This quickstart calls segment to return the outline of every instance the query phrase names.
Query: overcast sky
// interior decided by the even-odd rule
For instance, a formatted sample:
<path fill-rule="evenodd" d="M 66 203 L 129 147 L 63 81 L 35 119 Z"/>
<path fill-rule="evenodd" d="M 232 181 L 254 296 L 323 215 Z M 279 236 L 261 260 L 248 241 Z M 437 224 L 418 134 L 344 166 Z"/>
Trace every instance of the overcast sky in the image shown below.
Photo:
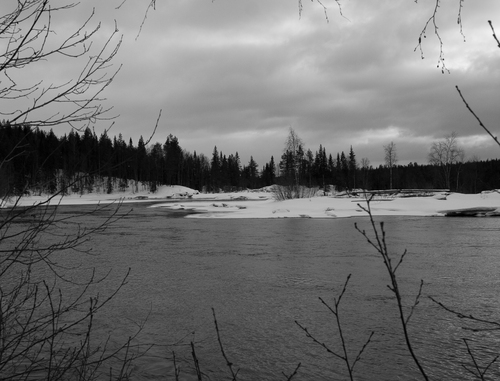
<path fill-rule="evenodd" d="M 75 11 L 53 21 L 54 28 L 60 36 L 75 26 L 81 16 L 89 14 L 92 5 L 96 7 L 95 21 L 104 22 L 96 46 L 102 43 L 117 22 L 124 41 L 114 63 L 124 65 L 115 81 L 106 91 L 107 103 L 119 117 L 109 134 L 131 137 L 136 145 L 140 135 L 150 136 L 160 109 L 163 113 L 153 142 L 163 143 L 169 133 L 177 136 L 182 148 L 210 156 L 215 145 L 226 155 L 238 152 L 243 164 L 247 164 L 251 154 L 261 168 L 273 155 L 278 162 L 288 131 L 291 126 L 314 153 L 321 143 L 329 153 L 348 152 L 351 144 L 359 161 L 366 156 L 374 166 L 383 162 L 383 146 L 394 141 L 401 165 L 410 162 L 426 163 L 430 143 L 453 132 L 458 134 L 469 158 L 475 155 L 482 159 L 500 157 L 500 150 L 485 133 L 464 106 L 455 88 L 459 86 L 472 107 L 494 134 L 500 135 L 500 54 L 487 21 L 491 18 L 500 35 L 500 0 L 465 0 L 461 12 L 465 42 L 457 22 L 460 0 L 443 1 L 437 17 L 448 73 L 443 74 L 437 66 L 440 46 L 431 26 L 423 43 L 423 60 L 419 48 L 414 52 L 420 34 L 435 5 L 435 0 L 376 0 L 345 0 L 341 2 L 343 17 L 334 1 L 322 0 L 328 8 L 328 23 L 320 4 L 306 0 L 300 18 L 297 1 L 285 0 L 157 0 L 156 9 L 149 12 L 140 36 L 136 39 L 149 0 L 128 0 L 118 9 L 114 8 L 124 0 L 84 0 Z M 53 69 L 60 74 L 69 70 L 54 63 Z M 96 129 L 101 130 L 108 124 L 101 124 Z"/>

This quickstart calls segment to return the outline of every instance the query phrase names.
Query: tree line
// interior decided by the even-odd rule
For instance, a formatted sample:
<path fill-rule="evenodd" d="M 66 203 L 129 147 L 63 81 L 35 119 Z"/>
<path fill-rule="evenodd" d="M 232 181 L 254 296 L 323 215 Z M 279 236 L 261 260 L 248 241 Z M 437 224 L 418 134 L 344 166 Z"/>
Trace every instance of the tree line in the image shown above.
<path fill-rule="evenodd" d="M 164 143 L 149 144 L 141 137 L 136 146 L 131 139 L 126 142 L 121 134 L 111 138 L 105 130 L 99 137 L 90 127 L 82 131 L 73 130 L 61 137 L 57 137 L 52 130 L 46 131 L 28 126 L 11 125 L 4 121 L 0 125 L 0 161 L 4 163 L 0 170 L 0 195 L 19 195 L 28 191 L 35 194 L 73 191 L 80 193 L 124 191 L 131 184 L 138 190 L 142 186 L 154 192 L 160 185 L 181 185 L 205 192 L 234 191 L 244 189 L 256 189 L 275 184 L 293 184 L 310 187 L 318 187 L 325 190 L 350 191 L 361 188 L 370 190 L 401 189 L 422 189 L 443 188 L 466 193 L 476 193 L 484 190 L 500 188 L 500 160 L 463 160 L 463 151 L 457 150 L 453 160 L 443 159 L 443 152 L 439 151 L 448 141 L 433 143 L 427 164 L 410 163 L 406 165 L 397 165 L 395 143 L 384 146 L 386 153 L 386 164 L 374 168 L 366 157 L 358 161 L 352 146 L 346 153 L 342 151 L 334 156 L 321 145 L 314 151 L 306 149 L 295 131 L 291 130 L 278 163 L 273 156 L 260 168 L 252 156 L 247 164 L 242 165 L 238 152 L 226 155 L 215 147 L 210 157 L 183 149 L 177 137 L 169 135 Z M 456 137 L 452 135 L 452 143 L 456 145 Z"/>

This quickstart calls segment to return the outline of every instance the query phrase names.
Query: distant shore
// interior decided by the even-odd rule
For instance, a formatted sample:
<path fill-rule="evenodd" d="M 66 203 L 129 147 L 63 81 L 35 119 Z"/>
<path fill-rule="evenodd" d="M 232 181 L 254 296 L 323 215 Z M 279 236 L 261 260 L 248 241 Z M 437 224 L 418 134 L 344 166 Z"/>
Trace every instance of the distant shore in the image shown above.
<path fill-rule="evenodd" d="M 50 200 L 50 205 L 89 205 L 119 203 L 130 205 L 136 204 L 145 205 L 149 208 L 160 208 L 168 217 L 207 218 L 339 218 L 365 215 L 366 199 L 361 196 L 356 197 L 327 195 L 320 195 L 313 197 L 280 201 L 274 200 L 270 191 L 249 191 L 225 193 L 203 194 L 189 188 L 177 186 L 162 186 L 154 193 L 144 192 L 121 192 L 110 194 L 75 194 L 62 197 L 57 196 Z M 371 214 L 378 216 L 391 215 L 424 216 L 464 215 L 473 216 L 500 216 L 500 193 L 497 189 L 477 194 L 465 194 L 446 192 L 436 192 L 425 197 L 402 195 L 379 196 L 370 201 Z M 49 196 L 27 196 L 17 200 L 4 200 L 3 207 L 8 208 L 14 206 L 30 206 L 46 202 Z"/>

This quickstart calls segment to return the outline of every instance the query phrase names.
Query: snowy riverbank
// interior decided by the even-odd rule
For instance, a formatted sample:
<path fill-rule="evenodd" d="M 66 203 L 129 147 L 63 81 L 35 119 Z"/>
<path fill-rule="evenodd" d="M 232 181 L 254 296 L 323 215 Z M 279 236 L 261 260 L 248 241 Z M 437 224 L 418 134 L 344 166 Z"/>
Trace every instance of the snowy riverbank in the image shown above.
<path fill-rule="evenodd" d="M 195 218 L 327 218 L 359 216 L 365 214 L 359 205 L 366 205 L 365 197 L 354 197 L 322 196 L 282 201 L 275 201 L 271 192 L 265 191 L 250 191 L 229 193 L 203 194 L 189 188 L 178 186 L 162 186 L 155 193 L 143 192 L 119 192 L 112 194 L 90 194 L 82 195 L 76 194 L 52 198 L 51 204 L 71 205 L 121 202 L 125 203 L 138 202 L 150 202 L 149 207 L 164 208 L 170 211 L 185 212 L 188 217 Z M 478 194 L 438 193 L 425 197 L 377 197 L 372 200 L 371 207 L 373 215 L 442 216 L 444 211 L 456 210 L 470 208 L 487 208 L 482 212 L 478 209 L 478 213 L 500 214 L 500 192 L 495 190 Z M 48 196 L 27 196 L 17 201 L 17 206 L 27 206 L 46 201 Z M 14 206 L 14 200 L 4 200 L 4 207 Z"/>

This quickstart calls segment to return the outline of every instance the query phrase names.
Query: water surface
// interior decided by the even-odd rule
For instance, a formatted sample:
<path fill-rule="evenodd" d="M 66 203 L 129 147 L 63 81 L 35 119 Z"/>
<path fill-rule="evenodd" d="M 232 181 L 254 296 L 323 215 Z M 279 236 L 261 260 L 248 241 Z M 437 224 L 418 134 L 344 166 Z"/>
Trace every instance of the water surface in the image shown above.
<path fill-rule="evenodd" d="M 353 360 L 371 332 L 376 332 L 354 372 L 358 380 L 399 380 L 418 379 L 418 374 L 405 348 L 394 299 L 387 287 L 389 279 L 379 255 L 354 228 L 355 221 L 362 229 L 370 230 L 368 218 L 328 219 L 251 219 L 245 220 L 172 218 L 161 209 L 135 205 L 130 213 L 114 223 L 90 243 L 95 255 L 79 257 L 82 268 L 96 267 L 100 274 L 111 273 L 101 285 L 101 292 L 110 292 L 130 267 L 132 271 L 128 282 L 97 322 L 102 332 L 124 337 L 132 331 L 131 321 L 138 322 L 148 318 L 139 340 L 161 344 L 137 363 L 134 379 L 173 378 L 172 350 L 181 364 L 181 379 L 194 380 L 189 343 L 194 342 L 202 371 L 215 380 L 230 377 L 217 342 L 212 311 L 214 307 L 227 356 L 239 369 L 240 380 L 269 380 L 284 379 L 282 372 L 290 375 L 298 363 L 302 364 L 296 379 L 346 379 L 345 366 L 313 341 L 294 323 L 299 321 L 320 341 L 340 353 L 341 347 L 334 317 L 318 298 L 322 298 L 332 306 L 348 275 L 353 274 L 340 306 L 343 333 L 348 342 L 349 354 Z M 408 252 L 398 273 L 405 304 L 410 307 L 418 291 L 420 280 L 424 280 L 423 295 L 410 323 L 410 330 L 417 352 L 433 379 L 454 379 L 467 378 L 462 363 L 470 363 L 462 338 L 468 338 L 482 365 L 500 352 L 499 337 L 495 331 L 474 333 L 463 329 L 466 323 L 441 309 L 426 297 L 431 295 L 458 310 L 500 322 L 498 299 L 500 288 L 498 249 L 500 245 L 499 220 L 491 218 L 457 218 L 384 217 L 388 247 L 395 259 L 407 248 Z M 105 212 L 85 219 L 85 225 L 106 217 Z M 63 207 L 63 213 L 79 213 L 80 207 Z M 498 366 L 494 365 L 491 375 L 500 376 Z"/>

